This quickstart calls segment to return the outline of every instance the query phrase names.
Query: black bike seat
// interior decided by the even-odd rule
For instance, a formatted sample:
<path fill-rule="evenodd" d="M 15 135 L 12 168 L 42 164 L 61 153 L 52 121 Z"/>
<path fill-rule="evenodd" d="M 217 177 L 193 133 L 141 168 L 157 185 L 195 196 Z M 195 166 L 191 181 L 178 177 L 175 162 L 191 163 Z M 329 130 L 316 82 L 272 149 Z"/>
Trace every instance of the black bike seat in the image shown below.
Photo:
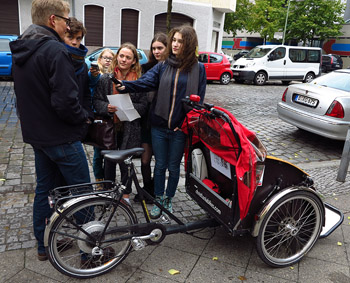
<path fill-rule="evenodd" d="M 108 160 L 116 162 L 124 161 L 126 159 L 131 156 L 140 155 L 144 152 L 144 148 L 131 148 L 133 149 L 119 150 L 102 150 L 101 153 L 104 157 L 107 161 Z"/>

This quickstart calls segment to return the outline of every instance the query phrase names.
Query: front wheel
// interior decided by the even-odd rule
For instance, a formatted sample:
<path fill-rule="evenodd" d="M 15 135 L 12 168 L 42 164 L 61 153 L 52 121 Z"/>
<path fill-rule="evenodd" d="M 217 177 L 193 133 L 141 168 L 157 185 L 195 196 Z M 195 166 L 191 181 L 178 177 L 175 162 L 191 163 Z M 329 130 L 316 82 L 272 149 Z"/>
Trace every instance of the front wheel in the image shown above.
<path fill-rule="evenodd" d="M 228 73 L 223 73 L 220 78 L 220 83 L 225 85 L 229 84 L 229 83 L 231 80 L 231 75 Z"/>
<path fill-rule="evenodd" d="M 79 201 L 62 212 L 52 225 L 49 236 L 47 249 L 50 261 L 55 268 L 63 274 L 77 278 L 91 278 L 106 273 L 122 262 L 128 254 L 131 248 L 131 233 L 127 226 L 137 223 L 137 219 L 132 210 L 129 206 L 123 203 L 118 203 L 112 199 L 98 196 Z"/>
<path fill-rule="evenodd" d="M 257 73 L 254 78 L 254 83 L 257 85 L 263 85 L 265 84 L 267 80 L 267 76 L 265 72 L 261 72 L 261 71 Z"/>
<path fill-rule="evenodd" d="M 321 232 L 324 218 L 323 209 L 323 204 L 315 194 L 307 191 L 297 191 L 288 194 L 282 197 L 275 203 L 267 213 L 260 227 L 258 236 L 256 240 L 257 247 L 257 251 L 261 259 L 267 264 L 274 267 L 283 267 L 291 265 L 299 261 L 313 246 L 317 240 Z"/>
<path fill-rule="evenodd" d="M 314 73 L 310 72 L 308 73 L 307 73 L 306 77 L 305 75 L 304 83 L 308 83 L 312 81 L 315 77 Z"/>

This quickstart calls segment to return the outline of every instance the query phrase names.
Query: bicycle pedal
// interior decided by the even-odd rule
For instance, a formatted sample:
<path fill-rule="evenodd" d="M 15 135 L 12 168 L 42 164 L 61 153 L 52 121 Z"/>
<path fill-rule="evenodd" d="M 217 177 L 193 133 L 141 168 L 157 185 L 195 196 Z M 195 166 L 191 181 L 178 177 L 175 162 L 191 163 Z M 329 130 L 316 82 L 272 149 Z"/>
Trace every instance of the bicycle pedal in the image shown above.
<path fill-rule="evenodd" d="M 167 214 L 163 214 L 157 219 L 153 220 L 153 222 L 161 224 L 171 224 L 171 220 L 169 216 Z"/>
<path fill-rule="evenodd" d="M 145 248 L 146 244 L 145 241 L 144 241 L 140 239 L 135 237 L 136 238 L 132 238 L 131 243 L 132 245 L 134 250 L 136 251 L 143 250 L 141 249 Z"/>

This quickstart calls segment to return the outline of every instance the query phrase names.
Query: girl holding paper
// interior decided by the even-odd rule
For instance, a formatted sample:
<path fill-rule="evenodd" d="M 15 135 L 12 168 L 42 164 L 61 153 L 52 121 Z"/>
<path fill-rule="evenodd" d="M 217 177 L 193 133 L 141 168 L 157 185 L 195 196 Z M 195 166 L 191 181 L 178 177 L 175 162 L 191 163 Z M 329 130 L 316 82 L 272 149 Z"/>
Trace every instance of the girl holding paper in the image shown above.
<path fill-rule="evenodd" d="M 185 25 L 173 29 L 169 32 L 165 61 L 157 64 L 140 78 L 135 81 L 124 81 L 123 79 L 117 87 L 121 92 L 138 91 L 144 91 L 157 90 L 157 96 L 154 100 L 154 104 L 151 109 L 151 123 L 152 145 L 155 157 L 154 182 L 154 192 L 156 197 L 156 201 L 164 205 L 166 209 L 172 212 L 172 199 L 175 194 L 179 180 L 181 159 L 183 155 L 186 138 L 185 134 L 181 130 L 181 126 L 186 114 L 186 109 L 183 104 L 182 99 L 192 94 L 196 94 L 200 96 L 200 102 L 202 103 L 204 99 L 206 87 L 206 74 L 204 65 L 198 62 L 198 41 L 196 32 L 191 26 Z M 155 205 L 151 212 L 151 218 L 156 219 L 161 215 L 160 209 Z M 166 170 L 169 170 L 169 176 L 166 189 L 165 190 Z"/>
<path fill-rule="evenodd" d="M 132 121 L 125 121 L 121 122 L 116 114 L 118 110 L 116 106 L 110 104 L 106 95 L 118 95 L 119 93 L 115 87 L 115 86 L 107 74 L 103 74 L 98 82 L 93 99 L 93 104 L 97 115 L 113 117 L 114 121 L 117 144 L 117 149 L 127 149 L 141 146 L 141 130 L 140 119 L 136 119 Z M 119 80 L 137 80 L 141 74 L 141 68 L 135 46 L 130 43 L 123 43 L 113 58 L 111 66 L 111 69 L 115 78 Z M 147 111 L 147 96 L 142 93 L 133 92 L 129 94 L 134 107 L 141 117 L 146 112 Z M 110 180 L 114 182 L 116 178 L 116 164 L 105 160 L 105 180 Z M 125 184 L 127 177 L 127 169 L 124 163 L 119 163 L 120 168 L 122 183 Z M 129 202 L 129 193 L 131 193 L 131 184 L 128 185 L 123 198 Z"/>

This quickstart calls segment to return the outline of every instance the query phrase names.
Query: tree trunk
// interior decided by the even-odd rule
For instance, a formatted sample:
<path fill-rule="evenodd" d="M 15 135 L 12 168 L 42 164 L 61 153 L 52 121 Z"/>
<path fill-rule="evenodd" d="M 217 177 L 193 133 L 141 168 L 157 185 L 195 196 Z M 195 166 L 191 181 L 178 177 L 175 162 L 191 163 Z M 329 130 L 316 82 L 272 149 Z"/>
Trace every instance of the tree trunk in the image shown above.
<path fill-rule="evenodd" d="M 171 29 L 171 18 L 172 4 L 172 0 L 168 0 L 167 18 L 166 21 L 167 33 L 168 35 Z"/>

